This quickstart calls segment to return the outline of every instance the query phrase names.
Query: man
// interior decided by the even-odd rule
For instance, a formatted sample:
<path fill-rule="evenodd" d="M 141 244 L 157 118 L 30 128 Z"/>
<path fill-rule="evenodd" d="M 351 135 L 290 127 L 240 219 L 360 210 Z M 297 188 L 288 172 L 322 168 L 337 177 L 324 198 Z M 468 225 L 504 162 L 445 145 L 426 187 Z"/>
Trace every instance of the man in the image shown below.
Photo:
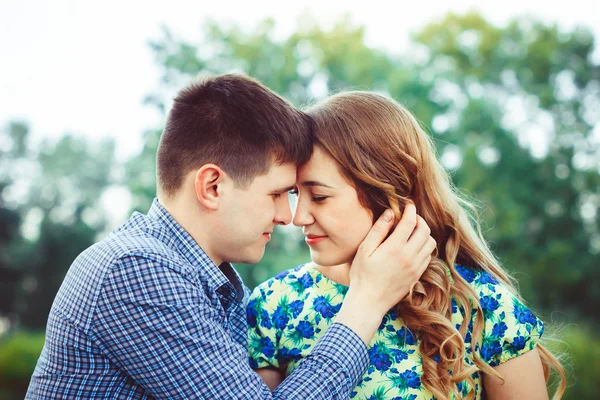
<path fill-rule="evenodd" d="M 48 320 L 46 342 L 30 384 L 27 399 L 52 398 L 242 398 L 246 399 L 271 398 L 347 398 L 368 364 L 366 346 L 387 311 L 407 294 L 428 263 L 433 249 L 428 229 L 412 208 L 408 208 L 394 233 L 378 248 L 391 227 L 393 218 L 380 219 L 364 242 L 353 264 L 352 283 L 339 317 L 301 366 L 272 393 L 247 363 L 245 304 L 248 292 L 230 262 L 256 263 L 260 260 L 274 227 L 292 221 L 286 192 L 295 184 L 296 165 L 308 160 L 312 147 L 310 122 L 307 117 L 258 82 L 242 75 L 227 75 L 203 79 L 182 90 L 174 101 L 157 153 L 158 196 L 147 215 L 137 213 L 105 239 L 83 252 L 73 263 L 55 299 Z"/>

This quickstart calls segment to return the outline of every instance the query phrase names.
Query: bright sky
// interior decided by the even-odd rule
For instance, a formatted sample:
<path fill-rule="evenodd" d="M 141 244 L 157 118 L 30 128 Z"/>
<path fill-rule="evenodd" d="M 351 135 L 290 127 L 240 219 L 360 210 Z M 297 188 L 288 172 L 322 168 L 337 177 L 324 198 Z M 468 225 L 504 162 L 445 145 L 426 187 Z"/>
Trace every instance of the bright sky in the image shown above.
<path fill-rule="evenodd" d="M 546 21 L 557 22 L 566 29 L 582 24 L 592 27 L 600 39 L 600 1 L 571 0 L 567 2 L 466 0 L 436 1 L 421 0 L 412 2 L 370 0 L 366 1 L 306 1 L 298 2 L 257 0 L 253 1 L 128 1 L 105 0 L 100 2 L 65 0 L 44 1 L 26 0 L 16 1 L 0 0 L 0 127 L 15 119 L 29 121 L 35 138 L 58 137 L 67 132 L 101 138 L 110 135 L 118 138 L 119 154 L 123 157 L 136 153 L 141 147 L 141 132 L 162 123 L 153 108 L 141 105 L 143 97 L 158 86 L 159 70 L 147 45 L 149 39 L 160 37 L 159 28 L 163 24 L 170 28 L 177 36 L 194 41 L 198 36 L 201 25 L 206 18 L 227 22 L 236 22 L 249 29 L 265 17 L 274 17 L 281 35 L 294 31 L 298 16 L 307 11 L 327 26 L 349 12 L 354 22 L 366 25 L 369 44 L 399 53 L 407 45 L 409 32 L 414 31 L 429 21 L 450 11 L 461 12 L 477 9 L 494 23 L 502 24 L 512 17 L 527 13 Z"/>

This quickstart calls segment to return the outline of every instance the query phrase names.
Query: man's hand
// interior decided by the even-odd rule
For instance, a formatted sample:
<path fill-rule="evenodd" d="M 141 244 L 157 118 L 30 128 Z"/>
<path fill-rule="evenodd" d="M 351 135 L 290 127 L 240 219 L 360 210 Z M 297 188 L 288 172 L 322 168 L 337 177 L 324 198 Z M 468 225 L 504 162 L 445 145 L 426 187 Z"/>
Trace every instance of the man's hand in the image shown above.
<path fill-rule="evenodd" d="M 393 224 L 393 215 L 389 209 L 383 215 L 375 224 L 359 248 L 350 271 L 351 286 L 368 295 L 368 301 L 378 305 L 377 309 L 385 313 L 407 295 L 412 285 L 417 282 L 431 261 L 432 253 L 436 247 L 436 242 L 430 235 L 431 231 L 423 218 L 417 215 L 415 205 L 408 204 L 398 225 L 390 236 L 382 243 Z M 386 220 L 386 213 L 391 217 Z"/>
<path fill-rule="evenodd" d="M 350 272 L 350 287 L 336 321 L 345 324 L 360 336 L 364 342 L 368 343 L 386 313 L 404 298 L 423 273 L 431 260 L 432 254 L 436 247 L 436 242 L 430 235 L 431 231 L 423 219 L 417 215 L 415 206 L 408 203 L 398 225 L 389 237 L 384 241 L 393 224 L 393 214 L 389 209 L 380 217 L 360 246 L 352 264 Z"/>

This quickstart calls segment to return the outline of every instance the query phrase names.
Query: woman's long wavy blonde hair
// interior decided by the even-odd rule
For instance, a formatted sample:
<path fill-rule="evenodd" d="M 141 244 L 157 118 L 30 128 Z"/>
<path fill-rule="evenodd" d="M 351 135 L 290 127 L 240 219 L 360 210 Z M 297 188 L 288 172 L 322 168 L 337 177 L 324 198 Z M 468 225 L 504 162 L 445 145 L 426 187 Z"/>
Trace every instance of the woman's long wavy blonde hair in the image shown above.
<path fill-rule="evenodd" d="M 306 110 L 315 123 L 316 144 L 336 160 L 347 179 L 355 186 L 361 204 L 373 212 L 375 220 L 386 208 L 391 208 L 398 219 L 407 202 L 412 202 L 431 229 L 431 234 L 438 244 L 437 254 L 409 295 L 398 306 L 398 314 L 410 330 L 421 337 L 420 350 L 423 360 L 423 384 L 439 399 L 449 399 L 452 393 L 461 398 L 457 384 L 465 380 L 471 389 L 465 399 L 473 399 L 475 395 L 473 373 L 477 371 L 503 379 L 473 351 L 475 365 L 466 365 L 464 358 L 466 349 L 464 341 L 473 308 L 476 312 L 470 347 L 480 346 L 484 327 L 483 312 L 476 293 L 453 267 L 457 264 L 488 272 L 505 285 L 519 298 L 514 279 L 502 269 L 483 238 L 479 228 L 477 209 L 459 195 L 436 156 L 431 138 L 425 133 L 411 113 L 394 101 L 373 93 L 356 91 L 336 94 Z M 562 379 L 553 399 L 560 399 L 566 387 L 566 376 L 560 363 L 543 345 L 538 345 L 547 382 L 551 366 L 555 368 Z M 459 330 L 451 324 L 452 298 L 467 312 Z"/>

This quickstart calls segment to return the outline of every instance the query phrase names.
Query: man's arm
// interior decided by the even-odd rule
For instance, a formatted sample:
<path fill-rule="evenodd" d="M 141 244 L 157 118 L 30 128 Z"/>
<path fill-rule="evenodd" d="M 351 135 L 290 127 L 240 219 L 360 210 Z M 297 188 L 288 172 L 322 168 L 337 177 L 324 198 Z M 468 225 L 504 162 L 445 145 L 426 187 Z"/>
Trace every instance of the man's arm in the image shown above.
<path fill-rule="evenodd" d="M 154 397 L 175 399 L 184 398 L 325 399 L 346 399 L 366 367 L 368 359 L 365 346 L 354 332 L 340 324 L 333 324 L 302 364 L 273 394 L 256 373 L 252 371 L 247 360 L 247 349 L 234 341 L 223 327 L 220 313 L 211 306 L 209 298 L 202 290 L 184 277 L 175 267 L 171 268 L 166 260 L 136 256 L 120 259 L 105 281 L 97 306 L 97 313 L 95 317 L 96 341 L 106 355 L 123 371 Z"/>

